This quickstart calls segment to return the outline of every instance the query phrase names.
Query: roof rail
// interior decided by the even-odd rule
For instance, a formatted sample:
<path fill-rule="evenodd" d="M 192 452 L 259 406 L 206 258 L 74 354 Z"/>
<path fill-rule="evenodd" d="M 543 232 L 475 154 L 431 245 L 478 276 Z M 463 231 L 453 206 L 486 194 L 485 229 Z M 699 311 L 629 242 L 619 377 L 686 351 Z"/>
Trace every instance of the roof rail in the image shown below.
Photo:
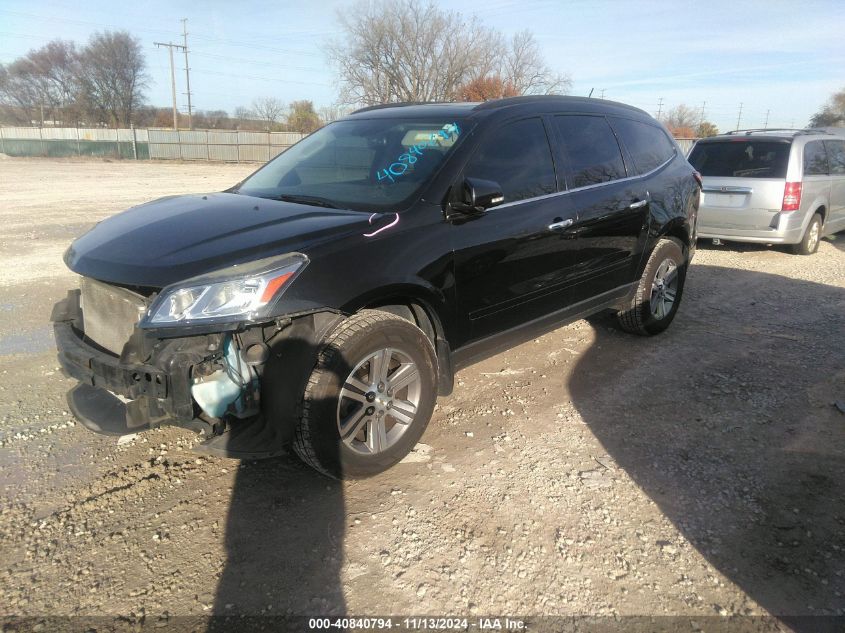
<path fill-rule="evenodd" d="M 724 135 L 752 135 L 756 133 L 769 133 L 790 132 L 794 136 L 809 134 L 821 134 L 834 135 L 836 134 L 828 129 L 822 128 L 758 128 L 754 129 L 734 130 L 733 131 L 725 132 Z"/>
<path fill-rule="evenodd" d="M 742 129 L 725 132 L 724 135 L 749 135 L 754 133 L 771 132 L 799 132 L 803 129 L 793 128 L 754 128 L 750 129 Z"/>
<path fill-rule="evenodd" d="M 443 104 L 450 105 L 445 102 L 395 102 L 393 103 L 388 103 L 369 106 L 355 110 L 350 114 L 356 114 L 376 110 L 397 107 L 401 107 L 421 105 L 426 105 Z"/>

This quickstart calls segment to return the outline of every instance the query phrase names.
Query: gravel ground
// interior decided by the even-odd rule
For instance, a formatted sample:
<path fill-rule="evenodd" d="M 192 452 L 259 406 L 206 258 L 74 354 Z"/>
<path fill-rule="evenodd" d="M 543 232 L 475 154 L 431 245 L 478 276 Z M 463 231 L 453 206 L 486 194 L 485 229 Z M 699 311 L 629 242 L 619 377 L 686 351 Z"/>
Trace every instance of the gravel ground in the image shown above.
<path fill-rule="evenodd" d="M 72 383 L 58 372 L 48 320 L 51 306 L 76 282 L 60 261 L 68 242 L 99 220 L 136 203 L 169 194 L 219 190 L 243 178 L 251 165 L 0 160 L 0 254 L 6 264 L 0 272 L 0 616 L 93 615 L 161 623 L 177 615 L 346 614 L 676 615 L 687 618 L 683 631 L 707 616 L 777 615 L 781 620 L 743 620 L 745 626 L 803 629 L 785 615 L 845 615 L 845 418 L 832 404 L 845 396 L 845 233 L 824 240 L 817 255 L 804 259 L 770 247 L 701 245 L 689 273 L 684 302 L 669 332 L 648 340 L 623 334 L 607 316 L 577 322 L 460 372 L 454 394 L 440 400 L 429 428 L 410 459 L 375 479 L 341 484 L 324 479 L 291 458 L 246 463 L 194 454 L 192 433 L 172 428 L 152 431 L 122 442 L 92 434 L 72 421 L 63 396 Z"/>

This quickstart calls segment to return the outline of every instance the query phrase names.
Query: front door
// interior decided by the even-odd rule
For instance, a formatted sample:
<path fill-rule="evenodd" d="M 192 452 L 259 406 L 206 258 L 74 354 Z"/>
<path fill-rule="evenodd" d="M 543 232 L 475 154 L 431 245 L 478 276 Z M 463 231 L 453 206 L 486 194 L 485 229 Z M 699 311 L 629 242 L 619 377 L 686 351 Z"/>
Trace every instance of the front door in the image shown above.
<path fill-rule="evenodd" d="M 559 194 L 554 163 L 543 118 L 533 117 L 505 123 L 487 132 L 464 169 L 463 176 L 495 181 L 501 186 L 505 199 L 502 204 L 471 220 L 453 224 L 452 233 L 459 312 L 465 317 L 465 340 L 477 340 L 525 323 L 568 305 L 566 289 L 575 259 L 575 232 L 576 213 L 566 194 Z"/>

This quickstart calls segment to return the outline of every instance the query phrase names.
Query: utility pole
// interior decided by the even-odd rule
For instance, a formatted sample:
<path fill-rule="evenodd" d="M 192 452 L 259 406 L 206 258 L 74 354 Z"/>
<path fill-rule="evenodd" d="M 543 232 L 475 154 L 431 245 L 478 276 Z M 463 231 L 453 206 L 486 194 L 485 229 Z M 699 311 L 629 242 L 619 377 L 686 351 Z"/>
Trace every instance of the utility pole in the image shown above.
<path fill-rule="evenodd" d="M 187 97 L 188 119 L 189 129 L 193 129 L 192 120 L 192 108 L 191 99 L 190 78 L 189 73 L 188 50 L 187 36 L 188 34 L 186 25 L 187 23 L 187 18 L 182 18 L 183 28 L 183 38 L 184 44 L 182 47 L 184 52 L 185 60 L 186 84 L 187 91 L 186 93 Z"/>
<path fill-rule="evenodd" d="M 770 110 L 767 110 L 765 119 L 764 128 L 765 129 L 767 129 L 770 113 Z"/>
<path fill-rule="evenodd" d="M 740 128 L 740 123 L 742 114 L 743 104 L 741 101 L 739 108 L 738 118 L 737 120 L 736 129 L 739 130 Z"/>
<path fill-rule="evenodd" d="M 601 89 L 600 92 L 600 98 L 603 99 L 604 99 L 605 89 Z"/>
<path fill-rule="evenodd" d="M 662 111 L 663 101 L 663 97 L 660 97 L 659 99 L 657 115 L 656 114 L 656 119 L 659 121 L 661 117 Z"/>
<path fill-rule="evenodd" d="M 704 101 L 703 101 L 700 113 L 700 124 L 704 123 L 705 119 L 706 100 Z"/>
<path fill-rule="evenodd" d="M 156 47 L 167 47 L 169 50 L 170 65 L 171 71 L 173 119 L 173 129 L 177 131 L 178 127 L 177 100 L 176 93 L 176 89 L 175 70 L 173 52 L 173 48 L 182 48 L 182 46 L 171 43 L 173 42 L 168 43 L 154 42 Z"/>

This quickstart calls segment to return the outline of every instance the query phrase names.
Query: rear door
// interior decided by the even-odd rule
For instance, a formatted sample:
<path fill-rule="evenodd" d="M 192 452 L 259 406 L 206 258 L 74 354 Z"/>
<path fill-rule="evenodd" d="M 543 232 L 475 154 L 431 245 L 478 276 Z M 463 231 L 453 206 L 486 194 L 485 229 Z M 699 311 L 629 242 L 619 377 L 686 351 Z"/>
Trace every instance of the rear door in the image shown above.
<path fill-rule="evenodd" d="M 690 153 L 689 162 L 704 177 L 699 215 L 702 224 L 740 230 L 765 230 L 771 228 L 781 210 L 791 147 L 791 140 L 748 137 L 738 137 L 711 141 L 699 141 Z"/>
<path fill-rule="evenodd" d="M 828 155 L 831 186 L 830 193 L 830 206 L 828 218 L 826 224 L 826 232 L 830 233 L 845 230 L 845 140 L 823 141 Z"/>
<path fill-rule="evenodd" d="M 552 117 L 559 147 L 566 165 L 567 195 L 577 212 L 577 252 L 574 272 L 581 282 L 572 291 L 573 300 L 581 301 L 612 290 L 631 282 L 640 246 L 640 239 L 648 212 L 648 188 L 638 179 L 628 177 L 635 175 L 632 164 L 626 167 L 619 141 L 604 115 L 562 114 Z"/>

